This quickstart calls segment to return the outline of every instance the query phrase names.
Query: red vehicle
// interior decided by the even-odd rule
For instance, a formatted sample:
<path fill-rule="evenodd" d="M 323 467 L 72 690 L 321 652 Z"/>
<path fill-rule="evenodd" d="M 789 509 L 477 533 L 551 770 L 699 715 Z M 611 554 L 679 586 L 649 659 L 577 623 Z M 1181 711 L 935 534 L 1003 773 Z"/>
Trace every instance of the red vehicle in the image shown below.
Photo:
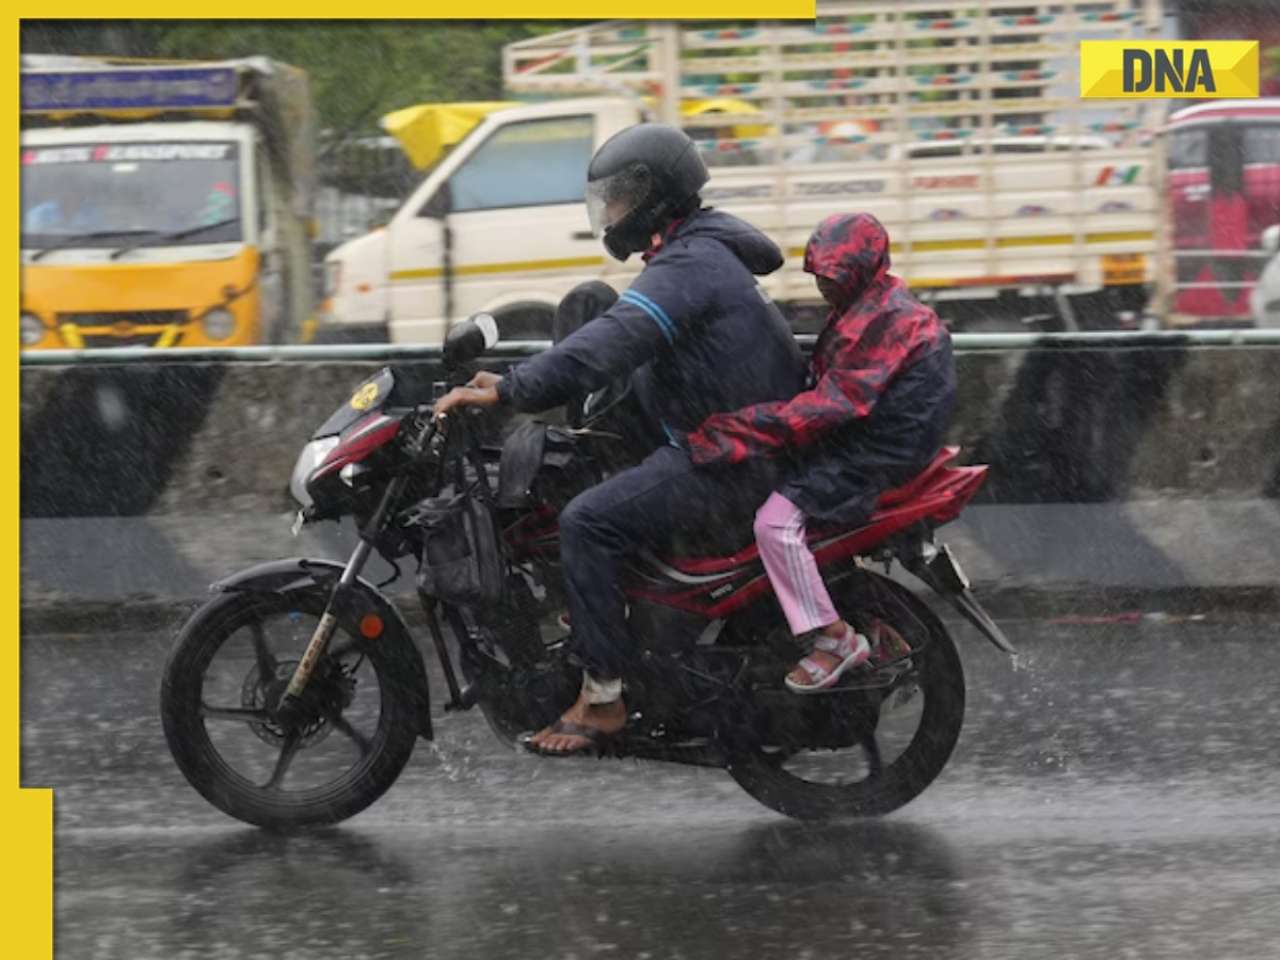
<path fill-rule="evenodd" d="M 1168 120 L 1168 200 L 1171 217 L 1175 284 L 1171 321 L 1174 325 L 1227 326 L 1253 325 L 1249 296 L 1268 255 L 1260 248 L 1261 231 L 1280 221 L 1280 97 L 1251 100 L 1207 102 L 1176 111 Z"/>
<path fill-rule="evenodd" d="M 418 738 L 433 738 L 425 666 L 409 627 L 388 596 L 360 575 L 373 550 L 391 562 L 417 556 L 422 611 L 449 695 L 446 711 L 480 706 L 494 732 L 506 741 L 551 722 L 576 695 L 582 675 L 566 655 L 561 612 L 558 513 L 571 497 L 623 463 L 629 392 L 625 383 L 573 406 L 576 430 L 529 423 L 512 432 L 500 450 L 484 447 L 466 415 L 440 430 L 429 405 L 408 405 L 397 394 L 395 373 L 385 369 L 365 383 L 315 434 L 299 462 L 301 523 L 355 517 L 361 538 L 347 563 L 296 558 L 261 564 L 215 585 L 216 594 L 182 629 L 164 671 L 161 704 L 165 735 L 181 771 L 206 799 L 233 817 L 269 828 L 340 822 L 370 805 L 396 781 Z M 840 611 L 872 639 L 873 660 L 820 695 L 797 696 L 784 688 L 783 677 L 798 655 L 754 546 L 717 557 L 639 555 L 623 579 L 636 664 L 627 676 L 628 727 L 613 749 L 617 755 L 723 768 L 758 801 L 791 816 L 809 819 L 882 815 L 911 801 L 942 771 L 960 734 L 966 690 L 959 654 L 944 624 L 917 595 L 869 566 L 900 564 L 954 606 L 1000 649 L 1013 652 L 1002 632 L 978 604 L 949 549 L 934 542 L 934 529 L 956 518 L 984 481 L 986 466 L 953 466 L 957 449 L 948 448 L 912 482 L 884 496 L 864 526 L 812 530 L 812 547 Z M 443 354 L 453 383 L 467 382 L 467 365 L 487 347 L 480 323 L 455 326 Z M 462 550 L 445 554 L 436 535 L 453 529 L 422 517 L 465 517 Z M 447 596 L 443 571 L 473 563 L 489 571 Z M 455 635 L 456 656 L 444 639 L 443 624 Z M 751 543 L 750 517 L 743 517 L 743 542 Z"/>

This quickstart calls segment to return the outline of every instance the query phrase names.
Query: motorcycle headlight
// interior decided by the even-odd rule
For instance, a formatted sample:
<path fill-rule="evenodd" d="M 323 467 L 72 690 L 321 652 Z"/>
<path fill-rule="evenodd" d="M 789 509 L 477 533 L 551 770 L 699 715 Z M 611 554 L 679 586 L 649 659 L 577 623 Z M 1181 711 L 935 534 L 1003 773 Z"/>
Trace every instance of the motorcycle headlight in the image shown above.
<path fill-rule="evenodd" d="M 234 315 L 228 310 L 221 308 L 216 308 L 203 315 L 201 322 L 203 333 L 211 340 L 225 340 L 232 336 L 235 330 L 236 323 Z"/>
<path fill-rule="evenodd" d="M 20 318 L 20 341 L 23 346 L 31 346 L 41 341 L 45 334 L 45 327 L 38 317 L 29 313 L 21 313 Z"/>
<path fill-rule="evenodd" d="M 312 506 L 312 499 L 306 489 L 306 481 L 312 472 L 339 443 L 337 435 L 310 441 L 302 450 L 294 466 L 290 482 L 290 491 L 295 500 L 303 507 Z"/>

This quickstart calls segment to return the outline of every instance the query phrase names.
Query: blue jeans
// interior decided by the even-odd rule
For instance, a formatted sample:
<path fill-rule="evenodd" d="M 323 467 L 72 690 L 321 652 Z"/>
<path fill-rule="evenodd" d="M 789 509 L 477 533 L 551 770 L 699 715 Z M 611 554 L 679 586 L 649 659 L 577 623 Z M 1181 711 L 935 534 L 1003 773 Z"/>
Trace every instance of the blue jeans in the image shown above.
<path fill-rule="evenodd" d="M 561 549 L 573 636 L 571 647 L 576 658 L 595 678 L 610 679 L 624 675 L 629 658 L 626 602 L 620 583 L 626 556 L 646 547 L 659 554 L 678 551 L 703 554 L 738 550 L 751 541 L 750 517 L 773 489 L 779 475 L 767 460 L 729 466 L 696 467 L 685 450 L 665 445 L 639 464 L 578 495 L 564 510 L 559 518 Z"/>

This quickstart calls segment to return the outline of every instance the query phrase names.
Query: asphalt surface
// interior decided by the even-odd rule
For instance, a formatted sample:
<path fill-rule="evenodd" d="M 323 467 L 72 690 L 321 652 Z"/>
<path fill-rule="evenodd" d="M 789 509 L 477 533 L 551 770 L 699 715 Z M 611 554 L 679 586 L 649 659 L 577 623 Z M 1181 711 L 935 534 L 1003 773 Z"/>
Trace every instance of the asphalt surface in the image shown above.
<path fill-rule="evenodd" d="M 504 958 L 901 957 L 1053 960 L 1126 958 L 1262 960 L 1280 955 L 1280 770 L 1275 760 L 1280 622 L 1208 614 L 1200 621 L 1148 616 L 1120 623 L 1024 621 L 1005 625 L 1023 653 L 1013 666 L 966 627 L 957 627 L 970 688 L 966 728 L 950 766 L 921 799 L 882 821 L 823 828 L 795 824 L 760 807 L 723 773 L 627 761 L 554 761 L 516 755 L 493 739 L 478 712 L 438 718 L 437 745 L 420 743 L 401 780 L 370 810 L 336 829 L 282 838 L 239 825 L 205 803 L 184 781 L 166 751 L 157 711 L 159 675 L 169 643 L 168 634 L 33 635 L 23 639 L 23 783 L 55 788 L 55 939 L 58 958 L 273 958 Z"/>

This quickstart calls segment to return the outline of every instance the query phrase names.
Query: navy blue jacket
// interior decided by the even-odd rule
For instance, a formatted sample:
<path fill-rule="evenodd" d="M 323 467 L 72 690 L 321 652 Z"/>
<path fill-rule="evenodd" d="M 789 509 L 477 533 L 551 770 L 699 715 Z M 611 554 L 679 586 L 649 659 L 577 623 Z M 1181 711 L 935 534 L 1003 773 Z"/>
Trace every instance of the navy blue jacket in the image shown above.
<path fill-rule="evenodd" d="M 784 256 L 774 243 L 744 220 L 705 208 L 678 224 L 648 261 L 646 267 L 612 307 L 549 350 L 512 369 L 498 385 L 500 398 L 521 411 L 535 412 L 552 408 L 583 392 L 602 388 L 617 378 L 638 370 L 637 391 L 648 412 L 673 438 L 693 430 L 710 414 L 792 397 L 803 385 L 803 363 L 788 323 L 754 278 L 780 268 Z"/>

